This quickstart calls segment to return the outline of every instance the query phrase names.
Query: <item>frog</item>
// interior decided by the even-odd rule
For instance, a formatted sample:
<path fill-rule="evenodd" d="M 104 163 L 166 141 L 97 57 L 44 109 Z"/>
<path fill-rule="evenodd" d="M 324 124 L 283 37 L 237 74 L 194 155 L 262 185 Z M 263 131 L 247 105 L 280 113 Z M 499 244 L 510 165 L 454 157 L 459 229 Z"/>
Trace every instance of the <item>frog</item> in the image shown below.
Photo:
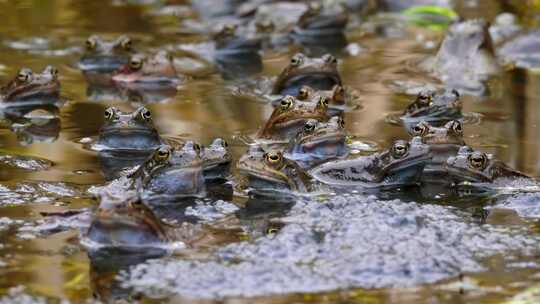
<path fill-rule="evenodd" d="M 322 121 L 327 121 L 329 118 L 327 114 L 328 104 L 328 98 L 322 97 L 318 98 L 317 103 L 301 101 L 292 96 L 288 95 L 280 99 L 279 105 L 275 108 L 267 121 L 259 131 L 257 135 L 258 138 L 263 139 L 288 142 L 292 136 L 296 135 L 308 119 L 316 119 Z"/>
<path fill-rule="evenodd" d="M 97 143 L 101 151 L 145 151 L 150 153 L 156 148 L 163 143 L 163 141 L 153 123 L 151 111 L 145 107 L 140 107 L 132 112 L 124 112 L 115 107 L 109 107 L 104 112 L 105 121 L 99 132 Z"/>
<path fill-rule="evenodd" d="M 230 165 L 232 161 L 232 158 L 227 141 L 221 138 L 215 138 L 210 145 L 205 146 L 201 146 L 201 154 L 203 165 L 205 181 L 206 180 L 226 179 L 230 173 Z"/>
<path fill-rule="evenodd" d="M 337 68 L 338 63 L 337 58 L 330 54 L 325 54 L 317 58 L 312 58 L 307 56 L 302 53 L 296 53 L 291 59 L 289 64 L 280 74 L 274 83 L 273 88 L 271 93 L 275 95 L 289 95 L 296 96 L 303 85 L 308 85 L 317 90 L 331 90 L 336 85 L 342 85 L 342 80 Z"/>
<path fill-rule="evenodd" d="M 475 19 L 452 24 L 449 28 L 443 41 L 436 55 L 423 60 L 420 64 L 420 68 L 427 71 L 440 80 L 448 87 L 453 87 L 463 93 L 478 96 L 483 96 L 489 93 L 485 85 L 485 81 L 499 72 L 500 68 L 494 55 L 494 50 L 488 29 L 488 23 L 482 20 Z"/>
<path fill-rule="evenodd" d="M 295 161 L 304 169 L 308 169 L 312 167 L 320 164 L 329 160 L 346 157 L 349 151 L 346 142 L 345 124 L 343 118 L 335 116 L 331 118 L 328 122 L 321 122 L 315 119 L 307 120 L 302 130 L 289 142 L 286 157 Z"/>
<path fill-rule="evenodd" d="M 172 87 L 176 87 L 187 79 L 185 76 L 177 73 L 176 69 L 173 62 L 173 58 L 165 51 L 160 51 L 152 55 L 140 54 L 135 54 L 130 57 L 128 63 L 122 66 L 113 72 L 112 81 L 117 85 L 121 87 L 139 89 L 156 89 Z"/>
<path fill-rule="evenodd" d="M 7 105 L 20 105 L 21 101 L 24 105 L 35 104 L 43 104 L 58 103 L 60 96 L 60 83 L 58 77 L 58 70 L 53 66 L 48 66 L 40 73 L 35 73 L 29 68 L 24 67 L 19 70 L 14 78 L 0 89 L 0 102 L 1 102 Z"/>
<path fill-rule="evenodd" d="M 449 157 L 445 164 L 446 169 L 452 182 L 456 184 L 493 184 L 499 179 L 527 179 L 531 180 L 532 178 L 521 172 L 512 168 L 496 158 L 491 154 L 485 153 L 480 151 L 476 151 L 470 147 L 465 145 L 460 148 L 456 156 Z"/>
<path fill-rule="evenodd" d="M 303 101 L 306 100 L 316 101 L 320 96 L 327 97 L 329 106 L 328 111 L 329 116 L 338 116 L 342 115 L 349 97 L 345 90 L 343 86 L 339 85 L 335 85 L 331 90 L 316 90 L 309 86 L 302 86 L 298 92 L 296 98 Z"/>
<path fill-rule="evenodd" d="M 411 136 L 418 136 L 422 138 L 422 142 L 429 146 L 432 158 L 425 167 L 422 176 L 422 182 L 426 184 L 448 184 L 447 172 L 444 165 L 449 157 L 454 157 L 465 143 L 463 134 L 463 130 L 461 122 L 457 120 L 453 120 L 440 127 L 433 126 L 423 121 L 419 123 L 414 127 L 410 131 Z"/>
<path fill-rule="evenodd" d="M 206 191 L 205 182 L 203 170 L 200 145 L 190 141 L 186 141 L 183 145 L 174 147 L 165 144 L 158 147 L 151 156 L 131 174 L 129 176 L 133 181 L 134 188 L 138 190 L 143 200 L 149 204 L 165 202 L 176 202 L 185 199 L 205 197 Z"/>
<path fill-rule="evenodd" d="M 92 35 L 86 40 L 84 53 L 78 63 L 78 68 L 86 73 L 110 73 L 118 69 L 122 65 L 127 64 L 130 56 L 135 53 L 132 40 L 128 36 L 122 35 L 112 40 L 105 40 L 97 35 Z"/>
<path fill-rule="evenodd" d="M 405 124 L 414 126 L 419 122 L 424 121 L 436 126 L 439 126 L 446 123 L 451 120 L 457 120 L 463 118 L 462 109 L 462 103 L 460 99 L 460 95 L 458 91 L 454 89 L 447 89 L 443 91 L 429 90 L 423 90 L 418 93 L 413 102 L 406 107 L 402 114 L 401 119 Z"/>
<path fill-rule="evenodd" d="M 237 164 L 237 170 L 245 177 L 243 186 L 257 190 L 255 191 L 286 192 L 292 191 L 301 193 L 310 191 L 314 188 L 311 179 L 304 170 L 293 161 L 289 160 L 284 157 L 283 151 L 276 149 L 265 151 L 259 146 L 256 145 L 251 147 L 247 153 L 240 158 Z"/>
<path fill-rule="evenodd" d="M 370 155 L 341 160 L 329 161 L 308 171 L 309 174 L 317 181 L 332 187 L 341 188 L 345 188 L 349 187 L 370 189 L 368 188 L 392 188 L 418 185 L 424 168 L 431 157 L 429 146 L 423 143 L 421 137 L 413 137 L 410 141 L 400 140 L 394 141 L 390 148 L 384 151 Z"/>

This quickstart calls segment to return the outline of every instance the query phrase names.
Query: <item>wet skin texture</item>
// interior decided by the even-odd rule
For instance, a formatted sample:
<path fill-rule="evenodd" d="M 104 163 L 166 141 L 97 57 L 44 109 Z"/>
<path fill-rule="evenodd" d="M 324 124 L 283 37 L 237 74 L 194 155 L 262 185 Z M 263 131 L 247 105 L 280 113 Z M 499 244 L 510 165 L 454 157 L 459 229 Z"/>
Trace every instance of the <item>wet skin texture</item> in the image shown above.
<path fill-rule="evenodd" d="M 346 136 L 344 128 L 344 120 L 340 117 L 332 117 L 327 123 L 312 119 L 308 120 L 304 126 L 303 130 L 294 137 L 289 144 L 288 152 L 286 157 L 295 161 L 303 168 L 309 168 L 329 160 L 346 156 L 348 153 L 348 149 L 346 145 Z"/>
<path fill-rule="evenodd" d="M 303 102 L 291 96 L 285 96 L 280 101 L 279 105 L 275 108 L 270 117 L 258 134 L 259 138 L 279 140 L 287 140 L 293 136 L 301 130 L 308 119 L 315 119 L 320 121 L 324 121 L 328 120 L 327 112 L 328 106 L 328 102 L 327 98 L 319 98 L 316 103 L 310 102 Z"/>
<path fill-rule="evenodd" d="M 438 92 L 427 90 L 419 93 L 416 98 L 406 109 L 403 113 L 402 118 L 404 120 L 414 120 L 418 119 L 432 123 L 445 122 L 449 120 L 458 119 L 462 117 L 462 105 L 459 94 L 456 90 L 446 90 L 442 92 Z"/>
<path fill-rule="evenodd" d="M 172 58 L 167 52 L 161 51 L 152 56 L 149 56 L 141 54 L 136 54 L 130 57 L 128 63 L 122 66 L 114 72 L 112 79 L 115 83 L 130 87 L 149 87 L 176 86 L 181 80 L 177 75 Z"/>
<path fill-rule="evenodd" d="M 456 183 L 468 182 L 477 183 L 491 183 L 500 178 L 531 178 L 524 174 L 511 168 L 501 161 L 494 158 L 493 155 L 484 153 L 479 151 L 475 151 L 471 148 L 467 146 L 462 146 L 455 157 L 450 157 L 446 163 L 446 168 L 452 181 Z"/>
<path fill-rule="evenodd" d="M 144 151 L 153 150 L 162 143 L 162 141 L 153 123 L 150 111 L 144 107 L 139 108 L 133 112 L 123 112 L 116 108 L 112 107 L 105 110 L 105 121 L 103 127 L 101 128 L 97 143 L 105 148 L 103 150 L 115 150 L 120 151 L 124 150 L 131 151 Z"/>
<path fill-rule="evenodd" d="M 230 153 L 228 143 L 224 140 L 220 138 L 216 138 L 211 144 L 207 146 L 201 147 L 201 155 L 203 164 L 204 172 L 205 179 L 223 179 L 230 175 L 230 165 L 232 160 L 232 156 Z"/>
<path fill-rule="evenodd" d="M 181 147 L 173 148 L 167 145 L 163 145 L 156 149 L 154 153 L 130 177 L 134 179 L 136 189 L 141 193 L 145 201 L 153 201 L 161 199 L 166 201 L 191 197 L 201 197 L 205 195 L 206 190 L 201 157 L 200 156 L 201 149 L 199 145 L 189 141 Z"/>
<path fill-rule="evenodd" d="M 22 68 L 11 81 L 0 89 L 0 100 L 3 102 L 33 101 L 54 101 L 58 99 L 60 95 L 60 83 L 58 80 L 58 70 L 54 67 L 48 66 L 40 73 L 34 73 L 30 68 Z"/>
<path fill-rule="evenodd" d="M 129 58 L 134 52 L 131 39 L 126 36 L 121 36 L 111 41 L 107 41 L 98 36 L 94 35 L 88 38 L 85 44 L 85 52 L 81 58 L 78 65 L 80 69 L 84 72 L 105 73 L 109 73 L 117 69 L 121 66 L 127 63 Z"/>
<path fill-rule="evenodd" d="M 327 54 L 319 58 L 310 58 L 300 52 L 292 57 L 290 63 L 282 72 L 278 77 L 273 87 L 272 94 L 289 95 L 296 96 L 302 86 L 307 85 L 315 89 L 322 90 L 330 90 L 336 85 L 342 85 L 342 81 L 337 69 L 337 60 L 334 56 Z"/>
<path fill-rule="evenodd" d="M 278 150 L 274 150 L 266 152 L 254 145 L 248 153 L 240 158 L 238 162 L 237 167 L 241 174 L 247 178 L 247 186 L 259 190 L 289 190 L 301 192 L 306 192 L 310 190 L 311 184 L 311 179 L 307 175 L 295 162 L 288 160 L 284 157 L 282 152 Z"/>
<path fill-rule="evenodd" d="M 310 173 L 315 179 L 325 184 L 336 186 L 385 187 L 392 187 L 416 184 L 419 180 L 427 161 L 431 159 L 428 146 L 422 143 L 420 137 L 415 137 L 409 142 L 401 140 L 396 141 L 389 150 L 369 156 L 362 156 L 355 159 L 340 160 L 325 163 L 311 170 Z"/>

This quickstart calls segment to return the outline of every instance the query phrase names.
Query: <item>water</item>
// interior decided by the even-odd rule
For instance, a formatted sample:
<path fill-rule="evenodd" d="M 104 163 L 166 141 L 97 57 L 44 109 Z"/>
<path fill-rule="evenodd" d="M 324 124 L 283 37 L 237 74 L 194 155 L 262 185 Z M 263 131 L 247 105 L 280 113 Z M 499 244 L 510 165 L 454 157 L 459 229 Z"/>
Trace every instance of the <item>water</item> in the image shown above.
<path fill-rule="evenodd" d="M 247 210 L 241 214 L 228 201 L 208 206 L 204 204 L 188 207 L 186 214 L 219 222 L 210 232 L 212 240 L 202 240 L 193 250 L 137 268 L 132 274 L 123 273 L 130 285 L 148 296 L 169 297 L 170 302 L 185 301 L 186 297 L 203 298 L 205 302 L 217 297 L 230 296 L 246 303 L 373 302 L 407 303 L 504 302 L 521 292 L 538 285 L 540 277 L 538 258 L 526 254 L 538 247 L 539 227 L 536 219 L 521 217 L 512 209 L 495 208 L 485 217 L 486 211 L 494 202 L 474 199 L 457 203 L 440 200 L 440 206 L 401 203 L 373 205 L 372 197 L 334 198 L 333 204 L 365 220 L 352 219 L 348 222 L 339 222 L 339 213 L 317 213 L 316 207 L 299 203 L 293 207 L 258 207 L 272 213 Z M 120 5 L 120 1 L 28 1 L 0 3 L 0 77 L 6 82 L 23 65 L 39 70 L 50 64 L 59 67 L 63 94 L 68 101 L 60 110 L 60 131 L 45 142 L 26 142 L 7 126 L 0 129 L 0 144 L 4 154 L 38 158 L 21 168 L 13 161 L 3 167 L 0 176 L 0 294 L 5 296 L 0 302 L 34 297 L 35 301 L 66 299 L 75 303 L 90 300 L 93 293 L 108 292 L 96 274 L 96 267 L 91 265 L 87 253 L 79 244 L 77 228 L 89 220 L 83 216 L 63 224 L 74 229 L 52 234 L 58 226 L 35 226 L 44 222 L 40 213 L 93 207 L 97 204 L 86 193 L 87 187 L 105 182 L 96 153 L 85 149 L 80 140 L 97 135 L 105 108 L 113 105 L 125 110 L 134 110 L 137 104 L 119 100 L 93 101 L 87 94 L 87 86 L 80 72 L 74 68 L 85 40 L 90 34 L 127 34 L 135 38 L 139 49 L 152 49 L 200 40 L 198 36 L 182 34 L 177 17 L 150 15 L 150 6 Z M 388 123 L 388 116 L 402 110 L 409 102 L 409 97 L 394 93 L 390 84 L 397 80 L 423 81 L 426 77 L 410 70 L 410 63 L 434 51 L 423 46 L 438 41 L 439 35 L 428 32 L 412 32 L 400 38 L 382 39 L 353 30 L 349 35 L 350 41 L 360 46 L 358 55 L 343 58 L 340 68 L 345 84 L 361 93 L 361 107 L 345 114 L 346 128 L 360 147 L 385 147 L 395 139 L 409 137 L 402 127 Z M 464 128 L 466 143 L 493 154 L 511 166 L 533 176 L 540 177 L 540 154 L 538 126 L 539 76 L 522 70 L 512 70 L 504 73 L 491 84 L 492 95 L 484 99 L 464 97 L 464 111 L 475 117 Z M 271 105 L 235 97 L 225 88 L 231 84 L 217 74 L 189 81 L 168 103 L 148 104 L 160 132 L 169 137 L 192 138 L 207 144 L 215 137 L 223 137 L 231 144 L 235 160 L 247 149 L 241 137 L 255 132 L 271 112 Z M 390 275 L 358 279 L 351 267 L 364 264 L 377 253 L 367 251 L 354 240 L 369 237 L 383 248 L 396 243 L 384 237 L 384 227 L 389 234 L 399 236 L 403 229 L 411 229 L 407 245 L 422 251 L 433 273 L 413 272 L 414 281 Z M 535 12 L 495 1 L 480 1 L 480 7 L 472 8 L 467 5 L 470 1 L 459 1 L 458 12 L 467 18 L 482 17 L 491 20 L 503 10 L 514 10 L 525 22 L 534 23 Z M 414 231 L 417 223 L 405 215 L 431 218 L 425 237 L 438 230 L 445 236 L 454 228 L 464 232 L 460 246 L 453 247 L 448 239 L 439 243 L 440 247 L 428 249 Z M 264 75 L 276 75 L 287 63 L 293 49 L 288 53 L 269 52 L 264 58 Z M 421 263 L 414 253 L 398 247 L 392 255 L 382 255 L 378 261 L 388 266 L 398 257 L 415 270 Z M 304 238 L 314 224 L 327 239 L 319 244 L 290 242 L 287 238 Z M 280 257 L 265 256 L 281 243 L 285 259 L 279 274 L 271 267 Z M 312 258 L 323 264 L 317 274 L 308 267 L 294 268 Z M 251 279 L 264 273 L 269 277 L 260 281 L 244 281 L 232 284 L 240 273 Z M 436 257 L 446 257 L 449 251 L 457 258 L 442 267 Z M 353 247 L 354 251 L 331 250 L 329 239 L 337 245 Z M 224 266 L 223 259 L 242 260 L 234 269 Z M 210 283 L 209 268 L 225 281 Z M 163 279 L 160 264 L 175 270 Z M 373 234 L 362 232 L 362 225 L 375 225 Z M 515 203 L 522 207 L 535 202 L 533 197 Z M 155 279 L 160 290 L 149 290 L 148 283 Z M 194 278 L 192 286 L 178 283 L 190 277 Z M 245 197 L 233 199 L 240 207 L 244 206 Z M 199 266 L 198 271 L 186 271 L 191 263 Z M 385 221 L 387 214 L 393 214 L 394 223 Z M 298 256 L 287 245 L 298 245 Z M 344 205 L 344 200 L 357 201 L 357 205 Z M 321 251 L 313 257 L 307 256 L 310 250 Z M 286 215 L 281 222 L 268 219 Z M 279 230 L 275 238 L 265 232 Z M 291 280 L 292 271 L 296 274 L 297 281 Z M 394 268 L 379 267 L 375 272 Z M 338 272 L 344 277 L 330 277 Z M 249 268 L 250 262 L 260 268 Z M 148 275 L 140 277 L 144 268 Z"/>

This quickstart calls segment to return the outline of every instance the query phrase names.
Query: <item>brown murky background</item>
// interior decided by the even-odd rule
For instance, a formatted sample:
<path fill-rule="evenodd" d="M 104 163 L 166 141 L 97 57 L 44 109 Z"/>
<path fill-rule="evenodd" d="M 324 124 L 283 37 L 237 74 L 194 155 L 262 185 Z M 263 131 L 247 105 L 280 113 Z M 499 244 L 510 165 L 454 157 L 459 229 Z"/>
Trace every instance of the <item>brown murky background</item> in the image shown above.
<path fill-rule="evenodd" d="M 15 134 L 8 129 L 0 129 L 0 146 L 3 152 L 43 157 L 54 162 L 55 166 L 49 170 L 30 173 L 3 167 L 0 173 L 0 182 L 37 180 L 70 182 L 81 184 L 96 184 L 104 181 L 94 152 L 84 150 L 77 141 L 84 137 L 96 135 L 101 124 L 103 110 L 113 104 L 125 110 L 133 110 L 135 106 L 127 102 L 88 102 L 84 78 L 73 66 L 79 55 L 68 50 L 82 45 L 90 34 L 127 34 L 135 38 L 139 49 L 154 48 L 194 39 L 177 33 L 180 24 L 175 17 L 151 17 L 143 5 L 115 5 L 110 1 L 25 0 L 20 1 L 0 1 L 0 78 L 4 84 L 22 66 L 40 70 L 49 64 L 59 67 L 63 94 L 71 101 L 61 108 L 61 131 L 57 140 L 52 143 L 36 143 L 26 146 L 20 145 Z M 465 125 L 466 142 L 493 153 L 512 166 L 534 176 L 540 176 L 540 95 L 539 76 L 515 69 L 506 73 L 492 84 L 493 96 L 483 99 L 464 97 L 464 111 L 482 114 L 480 123 Z M 395 138 L 408 138 L 404 129 L 386 122 L 387 115 L 400 110 L 408 103 L 409 97 L 394 94 L 387 85 L 390 80 L 418 78 L 406 69 L 407 62 L 431 52 L 421 48 L 414 33 L 404 38 L 385 40 L 364 36 L 358 31 L 349 35 L 366 50 L 359 55 L 342 59 L 341 70 L 345 84 L 362 92 L 362 108 L 346 114 L 347 130 L 358 139 L 383 147 Z M 41 238 L 22 240 L 2 233 L 0 254 L 6 265 L 0 268 L 0 295 L 12 286 L 25 285 L 28 292 L 80 302 L 91 297 L 89 266 L 85 251 L 79 248 L 75 230 Z M 170 136 L 183 135 L 206 143 L 216 136 L 223 137 L 232 143 L 236 158 L 246 149 L 241 142 L 234 139 L 236 135 L 252 134 L 270 113 L 272 106 L 234 98 L 224 88 L 225 83 L 218 75 L 202 80 L 191 81 L 170 103 L 148 105 L 161 132 Z M 469 292 L 454 288 L 444 282 L 438 285 L 404 290 L 348 291 L 319 295 L 302 295 L 243 301 L 247 303 L 299 303 L 303 302 L 376 303 L 387 301 L 394 303 L 468 303 L 472 300 L 483 303 L 498 302 L 535 283 L 527 269 L 519 273 L 508 273 L 497 267 L 495 256 L 492 271 L 476 275 L 484 289 Z M 519 14 L 524 22 L 530 23 L 535 13 L 520 6 L 524 1 L 480 1 L 480 7 L 472 9 L 461 0 L 457 11 L 466 18 L 483 17 L 491 21 L 502 10 Z M 36 204 L 0 207 L 0 217 L 27 219 L 39 218 L 39 212 L 57 210 L 54 204 Z M 263 74 L 276 75 L 287 62 L 290 54 L 271 54 L 265 57 Z M 31 47 L 13 48 L 12 41 L 29 42 Z M 47 38 L 48 46 L 34 45 L 37 38 Z M 88 206 L 88 201 L 74 201 L 72 207 Z M 503 293 L 496 291 L 499 284 L 507 287 Z"/>

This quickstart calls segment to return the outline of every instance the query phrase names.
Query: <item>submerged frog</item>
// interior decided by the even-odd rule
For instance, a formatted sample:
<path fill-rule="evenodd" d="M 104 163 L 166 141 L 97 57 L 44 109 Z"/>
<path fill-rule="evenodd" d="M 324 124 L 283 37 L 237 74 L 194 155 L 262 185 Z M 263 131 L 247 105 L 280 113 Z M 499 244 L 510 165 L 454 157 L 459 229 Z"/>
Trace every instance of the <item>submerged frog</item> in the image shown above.
<path fill-rule="evenodd" d="M 103 147 L 102 150 L 131 151 L 135 150 L 140 151 L 150 151 L 162 144 L 162 140 L 153 124 L 151 112 L 146 107 L 141 107 L 133 112 L 123 112 L 113 106 L 105 110 L 105 122 L 100 131 L 97 144 Z"/>
<path fill-rule="evenodd" d="M 424 169 L 422 180 L 441 182 L 439 181 L 446 181 L 446 172 L 444 165 L 449 157 L 455 156 L 458 152 L 461 146 L 465 145 L 463 137 L 463 130 L 460 122 L 456 120 L 449 122 L 442 127 L 434 127 L 425 122 L 421 122 L 414 127 L 410 133 L 414 136 L 420 136 L 423 143 L 429 146 L 432 157 Z"/>
<path fill-rule="evenodd" d="M 446 90 L 442 92 L 438 92 L 430 90 L 426 90 L 419 92 L 414 101 L 406 109 L 401 117 L 402 120 L 414 122 L 415 121 L 425 121 L 433 124 L 444 123 L 450 120 L 459 119 L 462 117 L 462 104 L 459 93 L 455 90 Z"/>
<path fill-rule="evenodd" d="M 56 102 L 60 96 L 60 83 L 58 79 L 58 70 L 52 66 L 48 66 L 40 73 L 34 73 L 30 68 L 24 68 L 20 69 L 14 79 L 0 89 L 0 102 L 6 103 L 25 102 L 25 104 L 34 102 L 39 104 Z"/>
<path fill-rule="evenodd" d="M 340 117 L 332 117 L 327 123 L 312 119 L 308 120 L 305 124 L 302 131 L 298 133 L 296 137 L 290 141 L 286 157 L 295 161 L 303 168 L 309 168 L 329 160 L 344 157 L 348 154 L 348 148 L 346 144 L 346 138 L 344 120 Z"/>
<path fill-rule="evenodd" d="M 136 189 L 141 193 L 143 200 L 151 202 L 157 200 L 174 201 L 179 199 L 188 198 L 201 197 L 206 194 L 205 181 L 203 173 L 202 160 L 200 155 L 201 149 L 199 145 L 188 140 L 184 145 L 174 148 L 167 145 L 162 145 L 156 149 L 154 153 L 130 176 L 134 181 Z"/>
<path fill-rule="evenodd" d="M 410 142 L 401 140 L 395 141 L 389 150 L 369 156 L 362 156 L 354 159 L 340 160 L 328 162 L 316 167 L 309 172 L 313 178 L 325 184 L 337 187 L 349 187 L 354 186 L 370 188 L 389 187 L 397 187 L 417 184 L 420 180 L 424 167 L 431 158 L 429 146 L 423 144 L 420 137 L 414 137 Z"/>
<path fill-rule="evenodd" d="M 308 86 L 302 86 L 298 92 L 296 98 L 303 101 L 309 100 L 310 101 L 315 101 L 321 96 L 327 98 L 329 106 L 328 113 L 329 111 L 329 116 L 334 116 L 342 114 L 344 110 L 347 98 L 345 90 L 341 85 L 336 85 L 330 90 L 316 90 Z"/>
<path fill-rule="evenodd" d="M 496 74 L 499 69 L 494 53 L 492 42 L 488 30 L 488 24 L 481 20 L 469 20 L 453 24 L 449 29 L 441 45 L 437 54 L 434 58 L 429 58 L 421 63 L 421 68 L 430 72 L 442 81 L 446 86 L 453 87 L 465 92 L 476 95 L 485 95 L 486 89 L 483 83 L 491 76 Z"/>
<path fill-rule="evenodd" d="M 302 168 L 293 161 L 289 160 L 284 157 L 282 152 L 278 150 L 274 150 L 266 152 L 257 146 L 252 146 L 246 155 L 242 156 L 237 163 L 237 167 L 241 174 L 246 178 L 247 186 L 256 190 L 263 191 L 280 191 L 289 190 L 297 192 L 307 192 L 312 190 L 312 186 L 311 179 Z"/>
<path fill-rule="evenodd" d="M 122 66 L 114 72 L 112 79 L 115 83 L 121 86 L 131 88 L 157 88 L 174 86 L 174 87 L 185 80 L 183 76 L 177 74 L 173 61 L 173 59 L 166 51 L 160 51 L 152 56 L 148 56 L 143 54 L 136 54 L 130 57 L 128 63 Z"/>
<path fill-rule="evenodd" d="M 121 36 L 111 41 L 107 41 L 96 35 L 92 35 L 86 40 L 85 47 L 85 51 L 78 64 L 78 67 L 84 72 L 109 73 L 117 69 L 121 66 L 127 63 L 129 58 L 134 52 L 131 39 L 126 36 Z"/>
<path fill-rule="evenodd" d="M 201 155 L 203 163 L 204 175 L 206 180 L 218 179 L 223 179 L 227 177 L 230 173 L 230 166 L 232 159 L 228 146 L 228 143 L 224 140 L 220 138 L 216 138 L 210 145 L 201 147 Z"/>
<path fill-rule="evenodd" d="M 290 63 L 281 73 L 275 82 L 272 90 L 272 94 L 289 95 L 296 96 L 302 86 L 307 85 L 318 90 L 332 90 L 335 85 L 342 85 L 342 81 L 337 68 L 337 60 L 333 55 L 326 54 L 319 58 L 310 58 L 300 52 L 292 57 Z"/>
<path fill-rule="evenodd" d="M 448 158 L 445 165 L 451 179 L 456 184 L 464 183 L 468 184 L 475 183 L 492 183 L 499 179 L 504 178 L 510 179 L 521 178 L 531 179 L 527 175 L 511 168 L 501 161 L 494 158 L 493 155 L 474 150 L 467 146 L 462 146 L 456 156 Z"/>
<path fill-rule="evenodd" d="M 293 136 L 301 130 L 308 119 L 315 119 L 321 121 L 327 121 L 328 119 L 327 113 L 328 105 L 328 99 L 323 97 L 319 98 L 317 102 L 307 102 L 301 101 L 291 96 L 286 96 L 282 98 L 281 97 L 279 105 L 275 108 L 270 117 L 258 134 L 258 138 L 277 140 L 277 141 L 282 140 L 288 141 Z"/>

